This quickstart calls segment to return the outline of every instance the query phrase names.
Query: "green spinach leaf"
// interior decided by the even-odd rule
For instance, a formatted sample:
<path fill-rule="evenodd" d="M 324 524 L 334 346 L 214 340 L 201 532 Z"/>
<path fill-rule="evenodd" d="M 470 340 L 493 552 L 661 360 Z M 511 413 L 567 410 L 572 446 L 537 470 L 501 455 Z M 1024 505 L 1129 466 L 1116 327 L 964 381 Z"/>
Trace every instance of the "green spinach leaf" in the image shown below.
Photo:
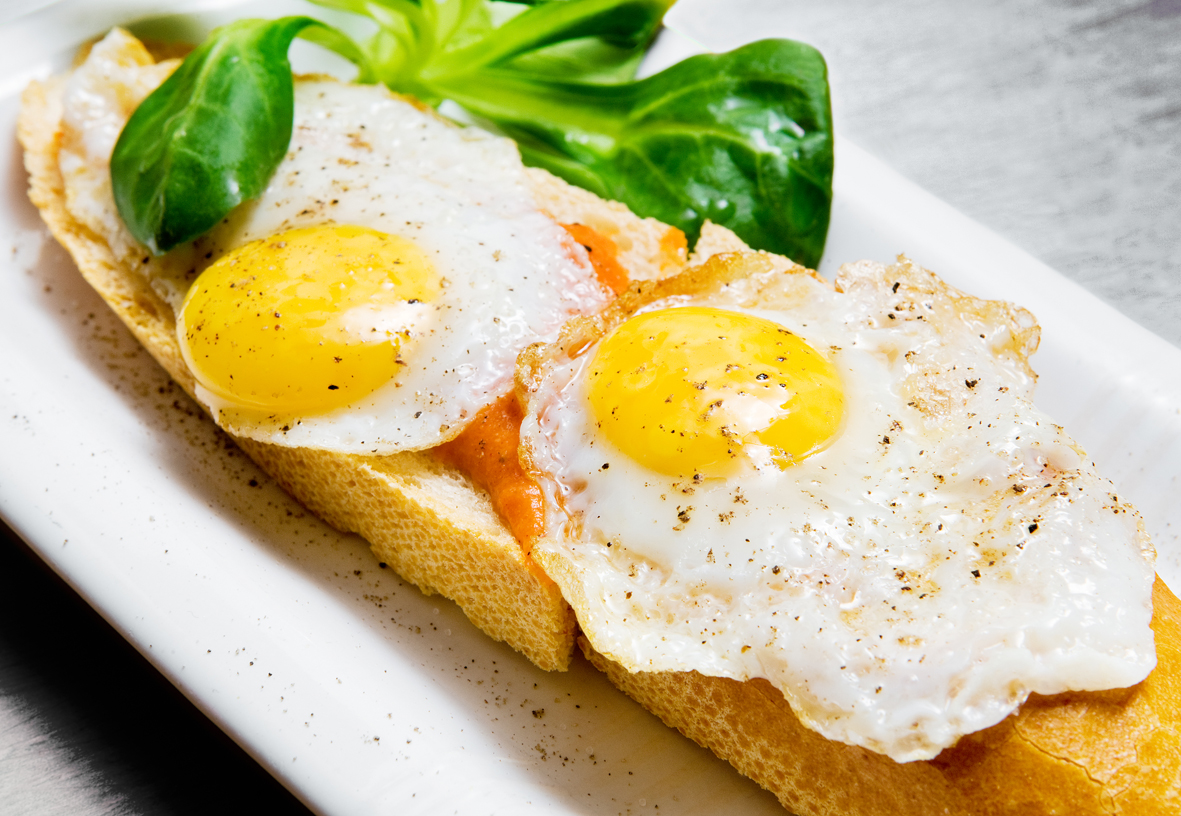
<path fill-rule="evenodd" d="M 309 17 L 241 21 L 218 30 L 136 112 L 121 136 L 111 163 L 116 202 L 133 235 L 159 253 L 208 230 L 240 202 L 260 194 L 288 146 L 293 120 L 293 90 L 287 51 L 296 35 L 327 46 L 360 66 L 360 81 L 377 81 L 436 105 L 448 99 L 515 138 L 527 163 L 544 168 L 598 194 L 627 203 L 635 212 L 679 226 L 694 240 L 706 218 L 729 227 L 752 246 L 775 251 L 814 267 L 822 254 L 830 213 L 833 158 L 831 112 L 825 63 L 813 48 L 786 40 L 765 40 L 726 54 L 697 56 L 639 82 L 631 79 L 672 0 L 314 0 L 321 5 L 365 16 L 375 25 L 374 33 L 360 44 Z"/>
<path fill-rule="evenodd" d="M 438 81 L 437 90 L 516 138 L 526 160 L 606 197 L 622 201 L 635 211 L 683 228 L 694 241 L 705 218 L 728 227 L 753 246 L 786 255 L 800 263 L 815 267 L 822 255 L 829 219 L 833 165 L 833 143 L 826 66 L 820 53 L 808 46 L 788 40 L 764 40 L 722 55 L 697 55 L 642 81 L 610 85 L 557 82 L 514 71 L 483 72 L 478 88 L 461 76 Z"/>
<path fill-rule="evenodd" d="M 501 65 L 510 60 L 546 47 L 587 37 L 596 37 L 611 45 L 630 50 L 646 48 L 670 3 L 666 0 L 568 0 L 564 2 L 551 2 L 533 6 L 495 29 L 495 36 L 489 36 L 458 50 L 446 52 L 423 67 L 422 80 L 429 84 L 434 77 L 461 74 L 471 74 L 489 66 Z"/>
<path fill-rule="evenodd" d="M 130 232 L 157 254 L 206 232 L 241 202 L 262 192 L 290 142 L 293 117 L 293 82 L 287 52 L 293 39 L 308 28 L 317 28 L 320 41 L 364 65 L 365 58 L 352 42 L 310 17 L 289 17 L 276 20 L 241 20 L 221 28 L 187 58 L 175 72 L 139 106 L 122 131 L 111 158 L 111 175 L 115 202 Z"/>
<path fill-rule="evenodd" d="M 414 13 L 392 24 L 369 14 L 384 30 L 416 33 L 401 40 L 403 51 L 394 59 L 371 51 L 378 80 L 433 104 L 449 99 L 517 140 L 526 163 L 539 166 L 600 195 L 622 201 L 638 213 L 676 225 L 695 240 L 706 218 L 730 228 L 752 246 L 783 254 L 814 267 L 822 256 L 830 216 L 833 157 L 831 110 L 826 64 L 815 48 L 787 40 L 765 40 L 726 54 L 696 56 L 643 81 L 629 81 L 670 2 L 666 0 L 545 0 L 513 3 L 514 13 L 484 16 L 461 37 L 451 38 L 428 23 L 445 7 L 474 14 L 474 0 L 417 0 Z M 358 0 L 316 0 L 328 5 L 357 7 Z M 494 10 L 511 4 L 488 3 Z"/>

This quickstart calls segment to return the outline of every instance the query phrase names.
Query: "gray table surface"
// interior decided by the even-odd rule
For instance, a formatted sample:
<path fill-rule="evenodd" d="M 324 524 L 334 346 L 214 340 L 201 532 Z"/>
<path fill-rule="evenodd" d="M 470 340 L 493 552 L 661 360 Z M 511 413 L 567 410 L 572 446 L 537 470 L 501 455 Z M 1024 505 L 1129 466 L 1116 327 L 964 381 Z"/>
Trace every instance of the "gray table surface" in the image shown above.
<path fill-rule="evenodd" d="M 908 177 L 1082 285 L 1125 314 L 1176 345 L 1181 345 L 1181 0 L 997 0 L 983 3 L 853 0 L 811 4 L 797 0 L 747 0 L 713 4 L 714 15 L 761 14 L 767 19 L 766 35 L 792 36 L 820 47 L 830 65 L 837 130 Z M 269 813 L 307 812 L 164 682 L 137 654 L 0 528 L 0 812 L 33 816 L 257 811 Z M 707 16 L 696 36 L 715 48 L 737 44 L 717 41 Z M 45 649 L 66 637 L 69 649 Z"/>
<path fill-rule="evenodd" d="M 767 36 L 788 36 L 818 46 L 829 63 L 836 128 L 905 176 L 1077 282 L 1137 322 L 1176 345 L 1181 345 L 1181 0 L 995 0 L 973 3 L 927 0 L 807 2 L 800 0 L 754 0 L 709 4 L 715 14 L 758 13 L 768 19 Z M 703 21 L 698 35 L 706 42 L 722 26 Z"/>

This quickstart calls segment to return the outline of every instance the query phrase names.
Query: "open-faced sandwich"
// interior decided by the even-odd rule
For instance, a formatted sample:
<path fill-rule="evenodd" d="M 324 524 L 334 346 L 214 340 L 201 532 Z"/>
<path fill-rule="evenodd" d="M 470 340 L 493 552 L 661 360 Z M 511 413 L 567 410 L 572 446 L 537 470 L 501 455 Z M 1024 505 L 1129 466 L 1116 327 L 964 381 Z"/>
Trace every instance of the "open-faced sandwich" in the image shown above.
<path fill-rule="evenodd" d="M 475 624 L 548 670 L 567 667 L 575 644 L 624 691 L 765 786 L 798 814 L 1160 814 L 1181 812 L 1177 601 L 1153 575 L 1153 551 L 1137 514 L 1089 464 L 1082 450 L 1030 403 L 1038 328 L 1027 311 L 962 294 L 909 263 L 848 265 L 833 285 L 782 256 L 753 251 L 730 230 L 705 223 L 690 259 L 683 231 L 523 165 L 512 141 L 448 123 L 421 104 L 378 87 L 307 76 L 291 83 L 291 131 L 259 188 L 225 211 L 212 208 L 199 228 L 178 227 L 168 207 L 210 198 L 197 186 L 142 196 L 161 158 L 127 149 L 127 131 L 177 134 L 177 110 L 150 93 L 186 70 L 117 29 L 88 50 L 73 71 L 27 90 L 20 125 L 33 201 L 87 279 L 167 371 L 268 473 L 330 524 L 365 536 L 379 559 L 425 590 L 453 598 Z"/>
<path fill-rule="evenodd" d="M 1178 718 L 1178 601 L 1153 574 L 1154 553 L 1138 515 L 1095 470 L 1080 448 L 1030 402 L 1038 326 L 1025 310 L 965 295 L 909 262 L 846 264 L 833 284 L 777 256 L 734 251 L 715 255 L 679 276 L 639 288 L 598 315 L 571 320 L 558 343 L 526 351 L 519 374 L 529 404 L 522 430 L 522 457 L 546 492 L 546 533 L 532 552 L 576 609 L 585 655 L 632 697 L 775 792 L 785 806 L 799 814 L 1177 814 L 1181 787 Z"/>

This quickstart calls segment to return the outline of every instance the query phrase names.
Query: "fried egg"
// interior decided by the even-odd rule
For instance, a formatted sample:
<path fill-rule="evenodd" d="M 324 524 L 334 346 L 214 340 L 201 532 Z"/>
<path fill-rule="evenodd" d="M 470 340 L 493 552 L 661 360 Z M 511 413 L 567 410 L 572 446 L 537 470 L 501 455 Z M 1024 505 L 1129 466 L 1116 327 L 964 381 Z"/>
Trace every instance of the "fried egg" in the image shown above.
<path fill-rule="evenodd" d="M 296 78 L 293 136 L 287 153 L 259 198 L 243 204 L 204 237 L 155 259 L 128 239 L 115 214 L 109 183 L 109 156 L 119 132 L 140 99 L 167 75 L 132 37 L 116 30 L 95 47 L 65 93 L 66 142 L 61 159 L 79 219 L 104 233 L 114 250 L 142 270 L 175 311 L 181 352 L 196 381 L 196 394 L 224 429 L 262 442 L 354 453 L 387 453 L 428 448 L 454 437 L 480 409 L 510 390 L 517 353 L 529 343 L 551 338 L 570 316 L 599 309 L 609 298 L 579 245 L 535 204 L 515 143 L 474 128 L 459 128 L 380 87 L 348 84 L 325 78 Z"/>
<path fill-rule="evenodd" d="M 738 679 L 767 678 L 780 690 L 804 723 L 831 739 L 865 747 L 902 761 L 931 758 L 963 735 L 994 724 L 1016 709 L 1029 694 L 1130 686 L 1144 678 L 1156 662 L 1150 622 L 1154 555 L 1137 515 L 1095 471 L 1082 450 L 1030 402 L 1035 379 L 1025 360 L 1037 346 L 1037 324 L 1024 310 L 965 296 L 910 263 L 846 265 L 833 286 L 801 269 L 776 268 L 764 255 L 717 256 L 632 312 L 573 324 L 558 344 L 525 359 L 531 399 L 521 434 L 524 458 L 547 494 L 546 534 L 532 552 L 569 598 L 593 647 L 633 671 L 685 671 Z"/>

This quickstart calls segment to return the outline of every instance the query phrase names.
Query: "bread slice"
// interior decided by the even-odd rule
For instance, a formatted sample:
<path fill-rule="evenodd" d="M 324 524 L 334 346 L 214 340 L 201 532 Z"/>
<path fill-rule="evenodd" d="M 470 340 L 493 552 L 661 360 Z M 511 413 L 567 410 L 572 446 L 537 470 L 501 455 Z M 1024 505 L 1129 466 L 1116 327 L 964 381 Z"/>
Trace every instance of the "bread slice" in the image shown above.
<path fill-rule="evenodd" d="M 441 464 L 429 451 L 380 456 L 360 456 L 282 447 L 236 438 L 240 447 L 297 499 L 335 528 L 359 534 L 369 542 L 377 558 L 428 594 L 439 593 L 457 602 L 470 619 L 493 638 L 509 644 L 545 670 L 565 670 L 572 656 L 576 619 L 554 583 L 527 557 L 495 511 L 488 495 L 459 471 Z M 107 241 L 72 212 L 59 160 L 63 137 L 61 100 L 66 77 L 32 83 L 25 92 L 18 127 L 30 184 L 29 194 L 54 236 L 70 252 L 83 276 L 173 379 L 193 396 L 195 381 L 179 353 L 173 309 L 132 265 L 120 258 Z M 531 170 L 528 176 L 538 207 L 563 223 L 580 222 L 604 232 L 617 243 L 620 261 L 635 278 L 659 277 L 679 269 L 685 257 L 675 238 L 681 233 L 652 219 L 640 219 L 621 204 L 602 200 L 543 171 Z M 148 66 L 153 59 L 143 45 L 126 34 L 120 58 Z"/>
<path fill-rule="evenodd" d="M 1181 603 L 1158 578 L 1153 595 L 1158 665 L 1146 680 L 1131 688 L 1097 692 L 1072 692 L 1051 696 L 1032 695 L 1016 713 L 991 728 L 967 736 L 932 760 L 902 764 L 865 749 L 831 741 L 802 725 L 780 693 L 765 680 L 738 681 L 687 672 L 633 673 L 595 651 L 583 637 L 578 642 L 587 658 L 619 688 L 670 725 L 711 750 L 776 795 L 785 808 L 801 816 L 1160 816 L 1181 814 Z"/>

